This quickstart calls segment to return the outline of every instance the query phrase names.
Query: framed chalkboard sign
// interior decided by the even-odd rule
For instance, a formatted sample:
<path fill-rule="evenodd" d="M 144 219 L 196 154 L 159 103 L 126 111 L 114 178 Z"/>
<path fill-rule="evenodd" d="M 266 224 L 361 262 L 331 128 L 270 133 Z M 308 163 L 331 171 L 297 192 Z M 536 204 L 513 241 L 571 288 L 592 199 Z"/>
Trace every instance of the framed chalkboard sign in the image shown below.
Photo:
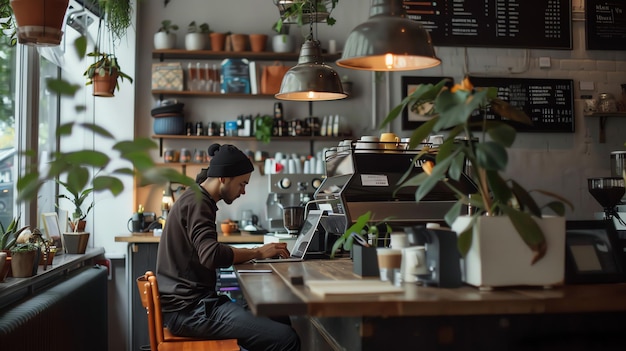
<path fill-rule="evenodd" d="M 626 1 L 604 0 L 585 0 L 586 28 L 586 48 L 589 50 L 611 50 L 626 51 Z"/>
<path fill-rule="evenodd" d="M 490 111 L 474 111 L 476 121 L 482 118 L 482 113 L 486 113 L 486 119 L 499 120 L 507 122 L 520 132 L 552 132 L 573 133 L 575 129 L 574 123 L 575 119 L 573 102 L 574 86 L 573 80 L 567 79 L 548 79 L 514 78 L 469 77 L 474 87 L 497 87 L 499 98 L 524 111 L 531 119 L 533 124 L 531 126 L 508 120 Z"/>
<path fill-rule="evenodd" d="M 422 84 L 431 84 L 435 85 L 444 79 L 448 79 L 448 86 L 452 88 L 454 80 L 450 77 L 432 76 L 428 77 L 416 76 L 401 76 L 402 92 L 402 97 L 403 99 L 414 92 L 417 87 Z M 402 112 L 402 130 L 410 130 L 415 129 L 425 122 L 429 120 L 430 117 L 423 115 L 418 107 L 414 105 L 408 105 Z"/>
<path fill-rule="evenodd" d="M 571 0 L 505 0 L 463 1 L 456 0 L 420 1 L 403 0 L 403 5 L 409 18 L 421 22 L 430 33 L 434 46 L 441 46 L 520 48 L 567 49 L 572 50 L 572 27 Z"/>

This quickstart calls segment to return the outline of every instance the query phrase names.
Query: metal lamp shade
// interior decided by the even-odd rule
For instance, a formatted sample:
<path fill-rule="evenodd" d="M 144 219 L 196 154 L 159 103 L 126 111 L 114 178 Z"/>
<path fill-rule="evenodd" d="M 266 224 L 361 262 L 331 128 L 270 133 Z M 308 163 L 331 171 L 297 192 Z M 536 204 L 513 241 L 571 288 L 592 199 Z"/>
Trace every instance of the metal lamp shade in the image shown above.
<path fill-rule="evenodd" d="M 423 69 L 439 65 L 442 61 L 436 57 L 429 33 L 419 22 L 408 19 L 401 0 L 372 0 L 370 11 L 370 18 L 365 22 L 357 26 L 348 36 L 341 59 L 336 62 L 338 66 L 352 69 L 378 71 L 401 71 Z"/>
<path fill-rule="evenodd" d="M 298 101 L 311 101 L 336 100 L 346 98 L 339 75 L 333 68 L 323 63 L 320 49 L 318 41 L 308 40 L 302 46 L 298 64 L 290 69 L 283 78 L 279 93 L 275 94 L 276 99 Z"/>

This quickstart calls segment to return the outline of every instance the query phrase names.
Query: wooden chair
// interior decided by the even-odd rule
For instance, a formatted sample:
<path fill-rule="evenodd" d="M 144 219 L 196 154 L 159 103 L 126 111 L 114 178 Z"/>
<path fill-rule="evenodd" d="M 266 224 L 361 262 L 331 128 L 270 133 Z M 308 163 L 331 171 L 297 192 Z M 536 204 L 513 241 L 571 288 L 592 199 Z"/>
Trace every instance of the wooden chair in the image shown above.
<path fill-rule="evenodd" d="M 140 276 L 136 280 L 142 304 L 146 309 L 149 332 L 151 351 L 190 351 L 194 350 L 213 351 L 239 351 L 240 349 L 236 339 L 212 340 L 175 336 L 169 332 L 169 330 L 163 326 L 163 322 L 160 303 L 157 280 L 153 272 L 149 271 L 144 275 Z"/>

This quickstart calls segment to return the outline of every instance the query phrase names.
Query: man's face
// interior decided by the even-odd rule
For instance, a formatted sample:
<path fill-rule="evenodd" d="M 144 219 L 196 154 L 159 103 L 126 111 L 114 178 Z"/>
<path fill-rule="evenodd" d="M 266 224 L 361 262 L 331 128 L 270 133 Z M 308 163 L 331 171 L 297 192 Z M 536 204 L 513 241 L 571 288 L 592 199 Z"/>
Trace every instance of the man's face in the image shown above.
<path fill-rule="evenodd" d="M 251 173 L 240 175 L 241 176 L 223 178 L 222 184 L 220 188 L 220 194 L 222 199 L 226 204 L 230 204 L 241 195 L 245 194 L 245 188 L 248 183 L 251 176 Z"/>

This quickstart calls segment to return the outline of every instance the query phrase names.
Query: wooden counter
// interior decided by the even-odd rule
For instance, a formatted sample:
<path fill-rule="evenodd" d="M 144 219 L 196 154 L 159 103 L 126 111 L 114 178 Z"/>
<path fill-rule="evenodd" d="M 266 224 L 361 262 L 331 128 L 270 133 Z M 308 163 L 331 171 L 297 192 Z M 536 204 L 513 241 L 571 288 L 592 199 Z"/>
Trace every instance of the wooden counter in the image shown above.
<path fill-rule="evenodd" d="M 312 293 L 305 284 L 293 284 L 291 279 L 316 280 L 362 279 L 352 272 L 352 262 L 348 259 L 314 260 L 294 263 L 246 264 L 235 266 L 237 276 L 247 302 L 253 313 L 260 316 L 297 315 L 307 316 L 325 338 L 333 339 L 337 348 L 372 350 L 415 343 L 436 349 L 447 343 L 455 349 L 484 349 L 517 349 L 518 340 L 563 334 L 564 340 L 585 340 L 576 346 L 598 349 L 598 344 L 587 344 L 591 340 L 601 336 L 596 333 L 605 333 L 610 344 L 613 338 L 626 332 L 626 284 L 570 285 L 548 289 L 529 287 L 498 289 L 484 292 L 469 286 L 453 289 L 419 286 L 414 283 L 404 285 L 400 293 L 327 295 L 323 296 Z M 271 269 L 273 273 L 240 273 L 244 269 Z M 450 333 L 448 341 L 439 339 L 446 333 Z M 565 346 L 560 338 L 556 345 Z M 602 350 L 613 349 L 610 345 Z"/>
<path fill-rule="evenodd" d="M 238 243 L 263 243 L 264 235 L 255 235 L 244 233 L 225 235 L 219 232 L 218 237 L 218 241 L 231 244 Z M 159 243 L 160 239 L 160 236 L 155 236 L 151 234 L 143 233 L 133 233 L 130 235 L 123 235 L 115 237 L 115 242 L 140 243 Z"/>

